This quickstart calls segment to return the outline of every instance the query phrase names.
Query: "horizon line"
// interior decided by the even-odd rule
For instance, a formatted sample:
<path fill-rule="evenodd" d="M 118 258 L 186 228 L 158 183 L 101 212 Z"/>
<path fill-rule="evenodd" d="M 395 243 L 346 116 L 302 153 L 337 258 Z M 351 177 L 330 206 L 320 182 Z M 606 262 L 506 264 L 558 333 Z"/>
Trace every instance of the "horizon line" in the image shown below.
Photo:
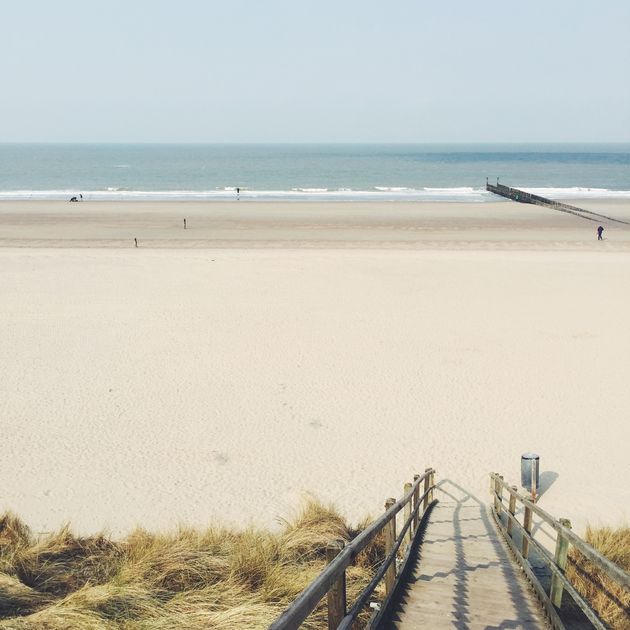
<path fill-rule="evenodd" d="M 181 145 L 204 146 L 295 146 L 303 145 L 322 146 L 346 146 L 350 145 L 363 146 L 390 146 L 394 145 L 403 146 L 451 145 L 594 145 L 598 144 L 617 145 L 630 145 L 630 140 L 615 141 L 603 140 L 531 140 L 523 141 L 517 140 L 495 141 L 343 141 L 130 141 L 117 141 L 85 140 L 77 141 L 39 140 L 19 141 L 0 141 L 0 146 L 15 145 L 92 145 L 96 144 L 105 145 L 149 145 L 172 146 Z"/>

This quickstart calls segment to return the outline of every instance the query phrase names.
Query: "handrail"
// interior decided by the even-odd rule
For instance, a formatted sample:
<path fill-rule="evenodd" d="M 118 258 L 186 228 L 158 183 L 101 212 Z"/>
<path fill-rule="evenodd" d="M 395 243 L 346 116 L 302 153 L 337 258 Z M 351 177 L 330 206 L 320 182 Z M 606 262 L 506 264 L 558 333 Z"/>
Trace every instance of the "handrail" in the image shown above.
<path fill-rule="evenodd" d="M 575 534 L 570 528 L 570 521 L 563 519 L 557 520 L 527 497 L 518 493 L 516 486 L 509 486 L 498 473 L 490 473 L 491 484 L 494 501 L 493 515 L 500 529 L 531 580 L 535 580 L 534 587 L 543 598 L 543 604 L 550 614 L 554 628 L 564 628 L 555 610 L 560 608 L 563 590 L 567 591 L 577 605 L 596 628 L 603 630 L 607 628 L 590 605 L 567 578 L 565 574 L 568 547 L 570 543 L 613 581 L 626 589 L 630 589 L 630 575 Z M 556 548 L 554 556 L 537 541 L 532 533 L 531 522 L 531 514 L 536 514 L 557 532 Z M 552 572 L 551 593 L 547 594 L 538 579 L 531 570 L 528 554 L 530 544 L 535 548 L 542 560 Z M 515 516 L 517 500 L 525 507 L 524 521 L 522 525 Z M 514 542 L 513 525 L 517 528 L 522 538 L 521 551 Z M 509 509 L 503 507 L 503 489 L 510 494 Z M 507 527 L 502 523 L 501 512 L 505 512 L 507 519 Z"/>
<path fill-rule="evenodd" d="M 509 493 L 514 496 L 522 503 L 528 507 L 565 538 L 569 540 L 576 548 L 612 580 L 629 589 L 630 589 L 630 575 L 578 536 L 570 529 L 561 524 L 558 520 L 535 504 L 526 495 L 521 495 L 511 487 L 502 479 L 494 473 L 490 476 L 497 481 Z"/>
<path fill-rule="evenodd" d="M 430 488 L 420 496 L 416 506 L 406 521 L 400 533 L 392 550 L 385 559 L 377 572 L 371 581 L 363 590 L 350 610 L 343 619 L 341 623 L 338 627 L 338 630 L 349 630 L 352 624 L 364 606 L 391 564 L 395 559 L 398 551 L 403 542 L 405 535 L 418 512 L 422 501 L 434 488 Z"/>
<path fill-rule="evenodd" d="M 536 549 L 545 563 L 549 568 L 557 579 L 563 584 L 563 588 L 567 590 L 577 605 L 597 629 L 608 630 L 598 617 L 596 613 L 577 590 L 573 586 L 562 570 L 556 563 L 550 552 L 546 549 L 530 534 L 524 530 L 520 532 Z M 506 514 L 509 519 L 518 526 L 521 527 L 516 518 L 508 512 Z"/>
<path fill-rule="evenodd" d="M 417 516 L 421 504 L 427 507 L 427 499 L 432 499 L 435 486 L 434 480 L 435 470 L 428 467 L 423 475 L 415 475 L 413 483 L 401 499 L 388 506 L 385 512 L 343 548 L 310 585 L 306 587 L 288 608 L 269 626 L 269 630 L 295 630 L 317 606 L 320 601 L 331 589 L 335 583 L 344 578 L 346 569 L 358 555 L 396 516 L 403 508 L 413 500 L 414 506 L 397 540 L 393 542 L 392 549 L 378 571 L 379 579 L 372 587 L 373 579 L 364 591 L 369 590 L 368 597 L 393 562 L 395 567 L 396 554 L 412 522 L 417 523 Z M 367 600 L 362 592 L 356 600 L 364 603 L 356 611 L 354 605 L 349 614 L 343 611 L 343 619 L 338 620 L 343 623 L 351 613 L 354 619 Z M 424 493 L 420 495 L 419 490 L 421 482 L 424 482 Z M 416 526 L 414 535 L 420 530 Z M 333 627 L 339 627 L 339 623 Z"/>

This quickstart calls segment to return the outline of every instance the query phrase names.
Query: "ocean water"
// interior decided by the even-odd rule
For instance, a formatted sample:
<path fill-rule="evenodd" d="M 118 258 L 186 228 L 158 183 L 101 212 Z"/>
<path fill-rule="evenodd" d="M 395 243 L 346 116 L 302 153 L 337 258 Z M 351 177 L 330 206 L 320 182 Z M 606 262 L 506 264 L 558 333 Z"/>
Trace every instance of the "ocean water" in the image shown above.
<path fill-rule="evenodd" d="M 78 194 L 89 200 L 212 200 L 235 199 L 237 186 L 242 200 L 408 200 L 485 202 L 495 200 L 495 196 L 485 191 L 486 178 L 529 190 L 553 198 L 588 197 L 630 197 L 630 144 L 559 144 L 321 145 L 148 145 L 92 144 L 76 145 L 0 144 L 0 199 L 65 199 Z"/>

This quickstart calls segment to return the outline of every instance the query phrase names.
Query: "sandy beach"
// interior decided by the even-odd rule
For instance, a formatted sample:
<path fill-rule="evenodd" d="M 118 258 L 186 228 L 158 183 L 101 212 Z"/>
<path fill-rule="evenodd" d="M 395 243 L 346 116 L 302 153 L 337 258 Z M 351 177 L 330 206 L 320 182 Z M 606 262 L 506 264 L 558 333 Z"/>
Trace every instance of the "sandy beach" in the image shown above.
<path fill-rule="evenodd" d="M 384 203 L 286 202 L 96 202 L 71 203 L 56 201 L 0 201 L 0 247 L 134 247 L 134 237 L 142 248 L 276 248 L 465 249 L 573 249 L 577 250 L 630 249 L 630 227 L 604 221 L 606 243 L 598 243 L 593 239 L 598 222 L 586 220 L 542 207 L 501 201 L 491 203 L 399 202 Z M 630 200 L 588 200 L 575 200 L 583 208 L 630 222 Z M 183 229 L 183 219 L 187 218 L 187 230 Z"/>
<path fill-rule="evenodd" d="M 569 517 L 579 532 L 587 522 L 616 525 L 628 520 L 630 503 L 628 359 L 630 352 L 630 228 L 605 224 L 604 242 L 596 241 L 597 224 L 547 209 L 508 202 L 359 204 L 2 202 L 0 206 L 0 275 L 2 286 L 0 404 L 4 442 L 0 462 L 0 508 L 16 511 L 36 531 L 50 531 L 68 520 L 78 532 L 110 531 L 119 535 L 138 525 L 151 529 L 220 521 L 268 526 L 294 509 L 306 491 L 333 502 L 353 520 L 379 511 L 386 497 L 400 494 L 402 483 L 427 466 L 488 502 L 488 471 L 497 471 L 517 484 L 521 452 L 534 451 L 541 455 L 542 506 L 554 515 Z M 630 201 L 586 201 L 577 205 L 623 219 L 630 218 Z"/>

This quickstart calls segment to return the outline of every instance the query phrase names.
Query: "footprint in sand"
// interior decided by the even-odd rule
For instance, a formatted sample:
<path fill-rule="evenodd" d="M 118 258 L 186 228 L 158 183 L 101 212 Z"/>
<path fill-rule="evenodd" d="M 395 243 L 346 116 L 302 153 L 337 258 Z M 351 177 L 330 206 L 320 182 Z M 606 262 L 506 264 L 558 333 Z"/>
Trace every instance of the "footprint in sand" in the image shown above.
<path fill-rule="evenodd" d="M 224 452 L 220 451 L 211 451 L 215 462 L 221 465 L 225 465 L 229 460 L 229 456 Z"/>
<path fill-rule="evenodd" d="M 324 426 L 322 422 L 321 421 L 317 419 L 314 419 L 308 422 L 309 426 L 310 426 L 317 429 L 321 428 Z"/>
<path fill-rule="evenodd" d="M 594 334 L 586 331 L 584 332 L 579 332 L 575 333 L 572 335 L 573 339 L 587 339 L 594 338 L 597 336 Z"/>

